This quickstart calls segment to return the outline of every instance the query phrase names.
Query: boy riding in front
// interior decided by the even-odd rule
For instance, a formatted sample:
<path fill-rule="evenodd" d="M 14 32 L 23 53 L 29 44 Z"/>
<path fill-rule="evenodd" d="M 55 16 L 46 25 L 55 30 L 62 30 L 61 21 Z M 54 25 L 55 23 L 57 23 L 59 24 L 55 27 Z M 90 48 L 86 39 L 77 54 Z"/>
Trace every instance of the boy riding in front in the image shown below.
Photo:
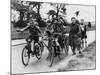
<path fill-rule="evenodd" d="M 36 19 L 32 18 L 29 20 L 29 22 L 26 27 L 18 30 L 16 30 L 22 32 L 26 30 L 29 30 L 30 35 L 26 40 L 30 49 L 29 48 L 29 53 L 31 53 L 32 52 L 31 47 L 31 45 L 30 45 L 33 40 L 34 40 L 34 45 L 37 44 L 38 44 L 39 38 L 39 34 L 41 34 L 41 32 L 38 26 L 38 22 L 37 24 Z"/>

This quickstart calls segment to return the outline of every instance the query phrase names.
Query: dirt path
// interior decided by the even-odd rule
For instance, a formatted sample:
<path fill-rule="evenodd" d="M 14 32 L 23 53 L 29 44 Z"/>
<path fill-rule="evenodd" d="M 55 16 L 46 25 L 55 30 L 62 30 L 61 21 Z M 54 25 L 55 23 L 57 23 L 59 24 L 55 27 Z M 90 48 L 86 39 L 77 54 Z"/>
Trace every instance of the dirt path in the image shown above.
<path fill-rule="evenodd" d="M 90 44 L 87 48 L 83 50 L 83 54 L 81 55 L 77 55 L 71 58 L 67 61 L 67 64 L 66 62 L 63 68 L 59 68 L 58 71 L 63 71 L 76 70 L 82 70 L 91 69 L 95 69 L 95 62 L 96 58 L 95 60 L 96 52 L 96 43 L 94 40 L 94 42 Z"/>

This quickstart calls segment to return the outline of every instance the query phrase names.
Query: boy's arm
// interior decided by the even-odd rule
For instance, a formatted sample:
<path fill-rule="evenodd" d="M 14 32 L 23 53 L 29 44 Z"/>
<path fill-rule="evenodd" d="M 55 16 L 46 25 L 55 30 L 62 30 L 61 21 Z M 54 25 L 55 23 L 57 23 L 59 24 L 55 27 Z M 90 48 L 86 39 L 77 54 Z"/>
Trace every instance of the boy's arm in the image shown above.
<path fill-rule="evenodd" d="M 27 30 L 30 26 L 27 26 L 24 28 L 20 30 L 23 31 Z"/>
<path fill-rule="evenodd" d="M 22 32 L 28 29 L 30 26 L 29 25 L 21 29 L 17 29 L 16 31 L 18 32 Z"/>
<path fill-rule="evenodd" d="M 40 27 L 36 27 L 38 32 L 41 33 L 41 32 L 39 28 Z"/>

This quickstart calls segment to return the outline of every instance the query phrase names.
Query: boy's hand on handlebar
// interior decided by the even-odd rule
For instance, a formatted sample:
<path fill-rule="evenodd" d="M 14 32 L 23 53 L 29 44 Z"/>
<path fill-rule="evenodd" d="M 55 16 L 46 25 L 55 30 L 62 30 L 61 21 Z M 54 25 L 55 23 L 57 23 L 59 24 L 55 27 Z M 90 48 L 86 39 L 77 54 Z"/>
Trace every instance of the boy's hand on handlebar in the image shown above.
<path fill-rule="evenodd" d="M 18 32 L 22 32 L 23 31 L 19 29 L 15 30 Z"/>

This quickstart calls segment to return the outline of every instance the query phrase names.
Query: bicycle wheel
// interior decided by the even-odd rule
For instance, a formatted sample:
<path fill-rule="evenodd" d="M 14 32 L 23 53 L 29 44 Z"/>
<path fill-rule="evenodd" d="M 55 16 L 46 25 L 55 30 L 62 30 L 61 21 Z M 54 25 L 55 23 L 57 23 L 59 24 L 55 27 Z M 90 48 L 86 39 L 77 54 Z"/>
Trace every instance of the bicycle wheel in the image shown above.
<path fill-rule="evenodd" d="M 66 55 L 68 55 L 69 47 L 69 39 L 66 37 L 65 36 L 64 42 L 64 46 Z"/>
<path fill-rule="evenodd" d="M 51 49 L 51 51 L 50 62 L 50 63 L 49 67 L 52 67 L 54 61 L 55 55 L 56 54 L 53 46 Z"/>
<path fill-rule="evenodd" d="M 39 43 L 41 51 L 41 57 L 44 50 L 44 47 L 43 42 L 41 42 Z"/>
<path fill-rule="evenodd" d="M 36 54 L 35 54 L 37 59 L 39 59 L 37 60 L 41 59 L 42 53 L 41 49 L 39 44 L 34 46 L 36 47 L 34 48 L 36 52 Z"/>
<path fill-rule="evenodd" d="M 24 66 L 27 66 L 29 62 L 30 56 L 30 54 L 26 46 L 25 46 L 22 51 L 22 64 L 23 62 Z"/>

